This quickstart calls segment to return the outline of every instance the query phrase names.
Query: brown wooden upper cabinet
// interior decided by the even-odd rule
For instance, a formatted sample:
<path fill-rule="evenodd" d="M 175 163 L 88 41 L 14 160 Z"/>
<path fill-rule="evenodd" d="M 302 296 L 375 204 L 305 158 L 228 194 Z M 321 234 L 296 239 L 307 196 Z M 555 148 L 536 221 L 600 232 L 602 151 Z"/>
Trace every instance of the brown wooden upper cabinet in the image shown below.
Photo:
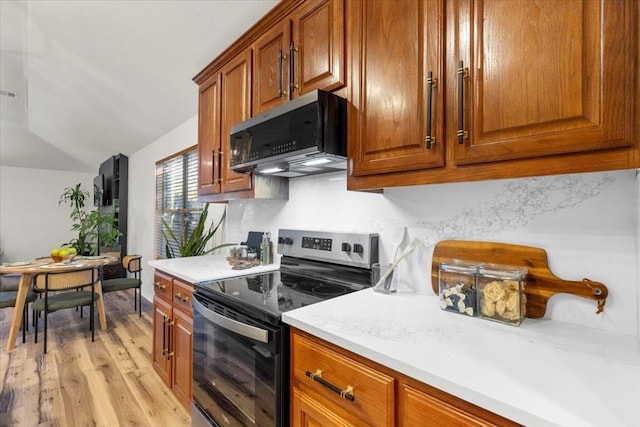
<path fill-rule="evenodd" d="M 252 59 L 251 50 L 247 49 L 229 61 L 216 73 L 208 77 L 199 87 L 199 132 L 198 136 L 199 158 L 199 195 L 209 195 L 246 190 L 250 190 L 252 183 L 251 175 L 235 173 L 231 170 L 229 161 L 230 145 L 229 135 L 231 126 L 249 118 L 251 110 L 251 69 Z"/>
<path fill-rule="evenodd" d="M 302 3 L 291 13 L 262 34 L 253 44 L 254 73 L 253 104 L 253 115 L 259 114 L 296 97 L 315 89 L 334 90 L 345 85 L 345 66 L 344 0 L 313 0 Z"/>
<path fill-rule="evenodd" d="M 220 75 L 217 73 L 208 78 L 199 87 L 198 137 L 199 163 L 199 195 L 219 194 L 221 190 L 221 182 L 219 152 L 221 151 L 220 122 Z"/>
<path fill-rule="evenodd" d="M 353 160 L 351 174 L 355 176 L 444 166 L 443 131 L 443 91 L 439 83 L 443 75 L 442 56 L 443 1 L 356 0 L 351 2 L 350 18 L 352 51 L 349 90 L 351 103 L 348 120 L 348 140 L 350 156 Z"/>
<path fill-rule="evenodd" d="M 251 117 L 252 51 L 247 49 L 224 66 L 221 70 L 220 90 L 221 98 L 221 143 L 220 162 L 222 185 L 220 190 L 224 193 L 251 189 L 251 175 L 233 172 L 230 168 L 230 130 L 232 126 Z"/>
<path fill-rule="evenodd" d="M 479 0 L 424 1 L 406 0 L 352 0 L 347 10 L 350 60 L 349 73 L 349 189 L 378 189 L 391 186 L 532 176 L 640 167 L 638 70 L 638 2 L 607 0 L 569 0 L 557 2 Z"/>

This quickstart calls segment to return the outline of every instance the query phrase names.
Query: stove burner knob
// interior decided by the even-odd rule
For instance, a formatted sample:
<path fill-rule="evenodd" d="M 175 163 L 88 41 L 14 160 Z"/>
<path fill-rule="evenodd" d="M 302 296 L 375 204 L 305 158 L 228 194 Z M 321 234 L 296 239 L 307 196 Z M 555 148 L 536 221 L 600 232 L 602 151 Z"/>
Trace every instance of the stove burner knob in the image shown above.
<path fill-rule="evenodd" d="M 288 245 L 292 245 L 293 243 L 293 239 L 289 237 L 286 237 L 284 240 L 284 244 Z"/>
<path fill-rule="evenodd" d="M 348 243 L 342 243 L 342 251 L 347 252 L 351 252 L 351 245 Z"/>
<path fill-rule="evenodd" d="M 353 245 L 353 248 L 354 252 L 362 255 L 364 251 L 364 249 L 362 245 L 357 243 Z"/>

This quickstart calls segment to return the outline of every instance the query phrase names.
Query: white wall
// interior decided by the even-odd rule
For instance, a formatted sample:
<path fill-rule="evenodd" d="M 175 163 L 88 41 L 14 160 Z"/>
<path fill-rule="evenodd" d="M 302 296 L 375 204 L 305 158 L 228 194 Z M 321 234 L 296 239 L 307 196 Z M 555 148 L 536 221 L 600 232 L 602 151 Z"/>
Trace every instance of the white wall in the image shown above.
<path fill-rule="evenodd" d="M 638 185 L 633 170 L 614 172 L 555 176 L 550 177 L 435 185 L 388 189 L 382 194 L 347 192 L 344 172 L 290 180 L 290 199 L 286 201 L 237 200 L 230 202 L 227 235 L 231 241 L 243 239 L 248 231 L 270 231 L 276 236 L 278 228 L 292 228 L 380 233 L 381 242 L 381 259 L 389 260 L 395 236 L 407 227 L 409 239 L 420 238 L 425 246 L 413 254 L 402 268 L 404 291 L 431 293 L 430 268 L 433 245 L 443 239 L 460 239 L 493 241 L 541 247 L 547 251 L 551 270 L 561 279 L 581 281 L 584 277 L 605 283 L 610 291 L 604 313 L 597 315 L 595 301 L 559 294 L 550 300 L 546 318 L 566 321 L 638 337 L 639 278 L 638 273 Z"/>
<path fill-rule="evenodd" d="M 236 200 L 228 203 L 228 221 L 222 239 L 229 242 L 243 241 L 249 231 L 271 231 L 275 237 L 279 228 L 289 228 L 380 233 L 381 240 L 381 259 L 387 260 L 396 235 L 406 227 L 410 238 L 419 237 L 425 246 L 412 255 L 403 268 L 403 291 L 431 292 L 429 269 L 433 245 L 444 238 L 495 241 L 541 247 L 547 251 L 551 270 L 562 280 L 579 280 L 586 277 L 606 284 L 610 291 L 604 313 L 595 315 L 596 302 L 572 296 L 557 295 L 550 300 L 546 318 L 566 321 L 638 337 L 640 329 L 639 307 L 640 303 L 640 223 L 640 184 L 633 170 L 613 172 L 422 186 L 387 189 L 384 194 L 347 192 L 344 172 L 290 180 L 290 197 L 288 201 Z M 148 146 L 130 156 L 129 253 L 141 253 L 146 260 L 153 259 L 155 168 L 156 161 L 197 143 L 197 117 L 194 117 Z M 152 299 L 152 268 L 147 267 L 143 272 L 143 296 Z M 226 205 L 215 205 L 221 210 Z"/>
<path fill-rule="evenodd" d="M 156 162 L 197 144 L 197 117 L 196 115 L 157 140 L 129 156 L 129 192 L 127 253 L 143 255 L 142 294 L 148 301 L 153 299 L 153 268 L 146 263 L 150 260 L 155 259 L 154 239 L 155 231 L 155 166 Z M 208 218 L 217 220 L 225 206 L 221 205 L 212 205 Z M 220 231 L 220 236 L 224 235 L 224 227 Z"/>
<path fill-rule="evenodd" d="M 0 171 L 0 247 L 4 252 L 2 262 L 22 261 L 49 254 L 51 249 L 76 237 L 76 233 L 70 230 L 72 223 L 69 217 L 71 209 L 68 205 L 58 205 L 59 198 L 66 187 L 72 187 L 78 182 L 82 183 L 82 188 L 92 191 L 94 174 L 1 166 Z M 90 197 L 89 202 L 91 207 L 92 201 Z"/>
<path fill-rule="evenodd" d="M 636 287 L 640 289 L 640 219 L 637 219 L 637 226 L 638 224 L 637 233 L 636 256 L 637 276 L 636 283 Z M 640 213 L 640 169 L 636 171 L 637 195 L 636 194 L 637 203 L 637 211 L 635 211 Z M 638 340 L 640 343 L 640 291 L 639 289 L 637 298 L 638 304 L 637 318 L 638 330 Z M 637 215 L 640 216 L 640 214 Z"/>

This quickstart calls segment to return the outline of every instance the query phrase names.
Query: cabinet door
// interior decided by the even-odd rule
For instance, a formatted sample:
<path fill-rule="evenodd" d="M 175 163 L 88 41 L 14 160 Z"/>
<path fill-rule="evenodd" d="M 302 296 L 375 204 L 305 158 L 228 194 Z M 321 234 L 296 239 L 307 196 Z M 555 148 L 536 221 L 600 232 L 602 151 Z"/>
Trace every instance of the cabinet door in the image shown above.
<path fill-rule="evenodd" d="M 401 384 L 399 388 L 398 402 L 399 408 L 398 412 L 399 416 L 398 427 L 432 426 L 471 427 L 506 425 L 515 425 L 505 420 L 508 424 L 495 424 L 489 421 L 471 414 L 451 403 L 446 402 L 405 384 Z"/>
<path fill-rule="evenodd" d="M 633 138 L 636 56 L 634 15 L 637 15 L 635 2 L 621 1 L 566 0 L 558 2 L 462 0 L 448 3 L 447 44 L 451 49 L 447 71 L 451 97 L 447 143 L 454 145 L 457 165 L 632 146 Z M 462 61 L 465 77 L 458 83 L 458 61 Z M 463 114 L 462 124 L 457 116 L 461 110 Z M 456 137 L 459 130 L 466 136 Z"/>
<path fill-rule="evenodd" d="M 292 90 L 292 98 L 317 89 L 334 90 L 345 85 L 345 55 L 344 0 L 325 0 L 323 1 L 309 1 L 304 3 L 292 13 L 294 50 L 290 55 L 293 62 Z"/>
<path fill-rule="evenodd" d="M 443 120 L 442 60 L 441 58 L 443 1 L 385 0 L 370 1 L 356 0 L 350 3 L 349 15 L 350 27 L 353 32 L 350 49 L 352 53 L 350 91 L 351 106 L 348 111 L 350 174 L 358 176 L 438 167 L 444 165 Z M 430 75 L 437 83 L 428 82 Z M 430 132 L 431 140 L 427 140 L 428 127 Z"/>
<path fill-rule="evenodd" d="M 171 353 L 173 379 L 172 377 L 172 390 L 186 408 L 190 408 L 192 396 L 192 384 L 193 380 L 192 365 L 193 322 L 191 316 L 175 308 L 173 312 L 172 335 L 173 335 Z"/>
<path fill-rule="evenodd" d="M 171 305 L 162 299 L 154 295 L 153 304 L 153 365 L 155 370 L 163 380 L 167 386 L 171 386 L 171 362 L 168 357 L 170 341 L 169 332 L 169 323 L 172 317 L 172 309 Z"/>
<path fill-rule="evenodd" d="M 198 144 L 199 154 L 199 178 L 198 191 L 199 195 L 220 193 L 220 166 L 219 157 L 221 137 L 220 130 L 220 92 L 219 75 L 215 74 L 206 80 L 199 88 Z"/>
<path fill-rule="evenodd" d="M 253 45 L 254 72 L 253 77 L 253 114 L 255 115 L 268 110 L 289 100 L 289 73 L 290 27 L 290 21 L 286 19 L 262 35 Z"/>
<path fill-rule="evenodd" d="M 221 143 L 220 162 L 222 181 L 221 192 L 230 192 L 251 189 L 251 174 L 234 173 L 230 168 L 230 130 L 232 126 L 249 118 L 251 114 L 251 67 L 252 61 L 251 50 L 249 49 L 234 58 L 221 69 L 220 89 L 221 93 Z"/>
<path fill-rule="evenodd" d="M 345 420 L 324 405 L 298 390 L 294 388 L 292 392 L 293 394 L 291 401 L 291 427 L 323 427 L 327 426 L 348 427 L 355 425 Z"/>

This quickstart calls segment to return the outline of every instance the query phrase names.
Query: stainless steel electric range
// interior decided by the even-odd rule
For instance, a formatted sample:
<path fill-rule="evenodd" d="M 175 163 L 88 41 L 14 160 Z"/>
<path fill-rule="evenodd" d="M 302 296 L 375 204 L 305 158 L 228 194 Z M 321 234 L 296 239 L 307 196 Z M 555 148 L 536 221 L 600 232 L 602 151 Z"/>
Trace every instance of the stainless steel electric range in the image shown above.
<path fill-rule="evenodd" d="M 273 272 L 247 275 L 221 280 L 197 283 L 194 294 L 193 395 L 192 426 L 231 426 L 288 426 L 289 412 L 289 339 L 287 326 L 280 320 L 283 312 L 366 288 L 371 286 L 371 264 L 378 262 L 378 234 L 340 233 L 280 229 L 277 242 L 277 252 L 282 255 L 280 269 Z"/>

